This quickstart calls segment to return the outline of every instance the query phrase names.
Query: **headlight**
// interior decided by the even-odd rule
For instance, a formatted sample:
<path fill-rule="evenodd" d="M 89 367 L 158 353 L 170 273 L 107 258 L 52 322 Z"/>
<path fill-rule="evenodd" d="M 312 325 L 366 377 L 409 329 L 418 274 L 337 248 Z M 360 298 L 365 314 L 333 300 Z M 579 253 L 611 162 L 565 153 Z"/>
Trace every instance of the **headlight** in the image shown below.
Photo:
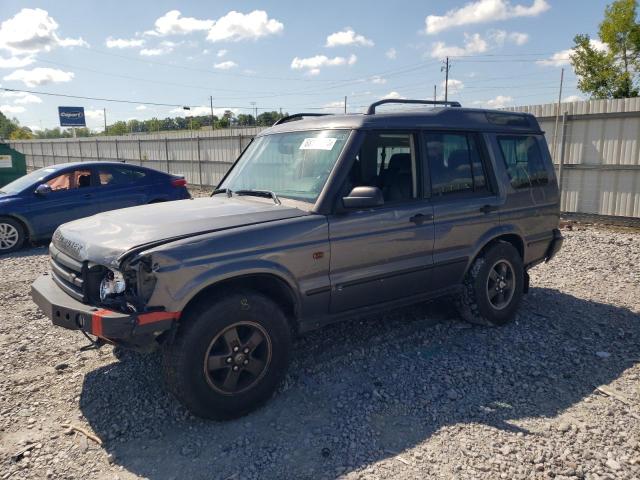
<path fill-rule="evenodd" d="M 100 297 L 101 301 L 105 301 L 108 298 L 124 293 L 126 288 L 126 284 L 123 274 L 115 270 L 108 269 L 106 275 L 102 280 L 100 286 Z"/>

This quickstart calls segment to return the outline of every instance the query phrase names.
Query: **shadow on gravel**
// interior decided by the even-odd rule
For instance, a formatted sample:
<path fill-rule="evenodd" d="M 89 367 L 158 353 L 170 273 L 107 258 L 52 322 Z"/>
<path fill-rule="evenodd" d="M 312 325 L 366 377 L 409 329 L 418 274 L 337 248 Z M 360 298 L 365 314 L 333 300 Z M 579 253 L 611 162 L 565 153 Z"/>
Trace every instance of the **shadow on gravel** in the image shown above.
<path fill-rule="evenodd" d="M 239 420 L 224 423 L 206 422 L 192 417 L 162 389 L 158 356 L 132 355 L 92 372 L 85 378 L 80 408 L 95 432 L 105 440 L 105 449 L 114 455 L 114 462 L 135 474 L 152 479 L 187 478 L 290 478 L 301 479 L 332 478 L 402 452 L 429 438 L 442 427 L 475 422 L 529 435 L 511 422 L 527 417 L 552 417 L 594 392 L 594 386 L 612 382 L 640 356 L 640 316 L 626 309 L 587 301 L 550 289 L 533 289 L 525 299 L 516 323 L 496 329 L 468 326 L 453 319 L 443 303 L 416 307 L 363 321 L 359 319 L 322 329 L 297 341 L 290 373 L 281 391 L 262 409 Z M 602 350 L 611 353 L 607 359 L 595 355 Z"/>
<path fill-rule="evenodd" d="M 47 254 L 48 252 L 48 242 L 43 244 L 29 245 L 25 246 L 19 250 L 11 253 L 0 253 L 0 260 L 6 259 L 27 258 L 40 255 Z"/>

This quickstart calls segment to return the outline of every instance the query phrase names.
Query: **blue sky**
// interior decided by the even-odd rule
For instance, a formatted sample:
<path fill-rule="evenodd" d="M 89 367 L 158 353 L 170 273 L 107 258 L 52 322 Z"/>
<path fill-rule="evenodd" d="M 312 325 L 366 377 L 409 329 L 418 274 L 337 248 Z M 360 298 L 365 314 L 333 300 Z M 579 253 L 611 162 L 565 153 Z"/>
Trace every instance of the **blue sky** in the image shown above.
<path fill-rule="evenodd" d="M 1 0 L 0 13 L 0 85 L 6 88 L 133 101 L 132 105 L 98 100 L 69 99 L 33 94 L 0 91 L 0 111 L 33 128 L 57 126 L 57 105 L 85 106 L 89 127 L 102 128 L 104 107 L 109 121 L 180 115 L 178 105 L 191 105 L 196 113 L 207 113 L 211 94 L 217 112 L 229 107 L 237 113 L 250 113 L 254 105 L 261 111 L 340 111 L 346 94 L 350 111 L 360 111 L 363 106 L 383 97 L 432 98 L 434 84 L 442 94 L 444 78 L 440 61 L 447 55 L 451 56 L 450 97 L 466 105 L 495 107 L 553 102 L 557 99 L 560 68 L 566 67 L 564 98 L 581 96 L 567 60 L 574 34 L 587 32 L 597 39 L 597 28 L 608 0 L 571 0 L 339 1 L 325 0 L 321 2 L 281 0 L 277 2 L 227 1 L 33 1 Z M 165 106 L 146 105 L 142 102 L 169 104 Z"/>

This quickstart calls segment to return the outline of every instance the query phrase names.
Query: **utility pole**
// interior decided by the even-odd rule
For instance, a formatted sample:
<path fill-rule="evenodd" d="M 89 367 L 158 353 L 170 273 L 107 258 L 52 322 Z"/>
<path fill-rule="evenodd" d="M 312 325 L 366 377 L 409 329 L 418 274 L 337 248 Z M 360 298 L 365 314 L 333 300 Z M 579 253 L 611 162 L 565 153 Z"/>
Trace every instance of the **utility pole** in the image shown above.
<path fill-rule="evenodd" d="M 446 103 L 448 100 L 448 80 L 450 67 L 449 58 L 447 55 L 443 68 L 442 66 L 440 70 L 445 72 L 445 94 L 444 99 Z"/>
<path fill-rule="evenodd" d="M 104 132 L 106 136 L 107 133 L 107 121 L 106 112 L 106 108 L 103 108 L 104 127 Z"/>
<path fill-rule="evenodd" d="M 214 119 L 213 102 L 213 98 L 214 97 L 210 96 L 210 100 L 211 116 L 211 129 L 214 130 Z"/>
<path fill-rule="evenodd" d="M 434 84 L 433 97 L 434 103 L 437 99 L 437 85 Z"/>
<path fill-rule="evenodd" d="M 344 114 L 348 113 L 347 112 L 347 96 L 344 96 Z"/>
<path fill-rule="evenodd" d="M 563 84 L 564 68 L 562 68 L 561 71 L 560 83 L 558 99 L 557 105 L 556 116 L 554 135 L 553 144 L 553 150 L 552 155 L 554 159 L 556 154 L 557 146 L 557 141 L 558 127 L 561 105 L 561 100 L 562 96 Z"/>

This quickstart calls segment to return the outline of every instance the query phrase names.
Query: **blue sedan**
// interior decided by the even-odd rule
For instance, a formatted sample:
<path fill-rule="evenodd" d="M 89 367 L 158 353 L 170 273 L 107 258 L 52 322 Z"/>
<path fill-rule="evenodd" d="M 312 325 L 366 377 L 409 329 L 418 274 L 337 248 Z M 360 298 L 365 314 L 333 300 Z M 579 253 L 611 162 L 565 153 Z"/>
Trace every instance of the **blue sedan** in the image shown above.
<path fill-rule="evenodd" d="M 6 253 L 19 249 L 27 239 L 33 242 L 48 239 L 60 224 L 105 211 L 151 203 L 190 198 L 185 178 L 138 166 L 113 162 L 85 162 L 60 164 L 34 171 L 2 187 L 0 191 L 0 253 Z"/>

